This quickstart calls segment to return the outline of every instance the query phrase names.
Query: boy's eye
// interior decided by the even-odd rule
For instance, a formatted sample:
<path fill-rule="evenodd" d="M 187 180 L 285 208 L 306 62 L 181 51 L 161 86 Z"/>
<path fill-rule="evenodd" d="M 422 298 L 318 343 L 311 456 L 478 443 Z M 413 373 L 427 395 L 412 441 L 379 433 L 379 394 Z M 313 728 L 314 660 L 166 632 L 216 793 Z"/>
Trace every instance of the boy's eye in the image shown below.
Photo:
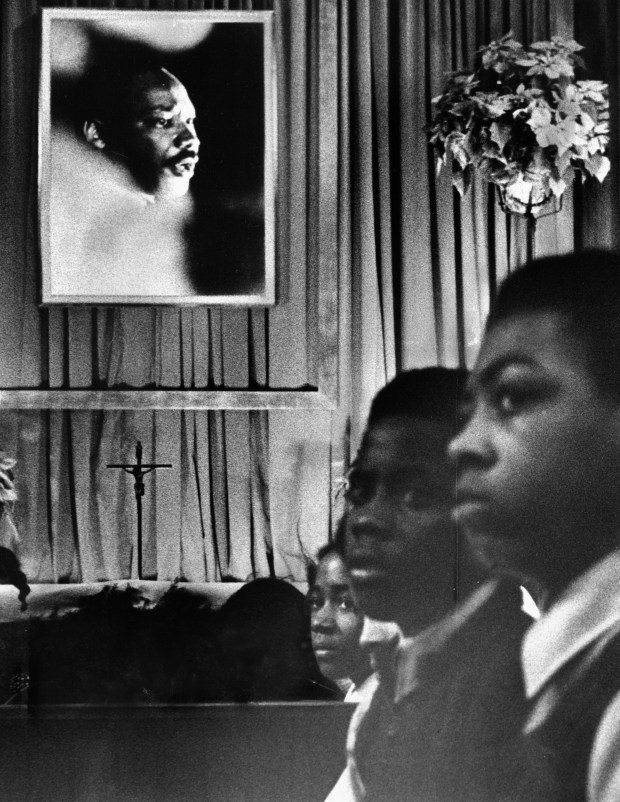
<path fill-rule="evenodd" d="M 516 413 L 524 407 L 532 398 L 532 394 L 528 388 L 519 386 L 500 386 L 495 391 L 493 395 L 493 402 L 496 409 L 503 415 L 509 416 Z"/>
<path fill-rule="evenodd" d="M 372 490 L 370 481 L 360 476 L 351 476 L 348 481 L 344 494 L 346 501 L 354 507 L 361 506 L 368 502 L 372 494 Z"/>
<path fill-rule="evenodd" d="M 520 405 L 518 396 L 509 391 L 498 392 L 496 399 L 496 407 L 504 414 L 512 414 L 518 409 Z"/>
<path fill-rule="evenodd" d="M 357 610 L 355 603 L 353 599 L 350 595 L 345 595 L 340 598 L 338 606 L 342 611 L 346 612 L 350 612 L 355 613 Z"/>

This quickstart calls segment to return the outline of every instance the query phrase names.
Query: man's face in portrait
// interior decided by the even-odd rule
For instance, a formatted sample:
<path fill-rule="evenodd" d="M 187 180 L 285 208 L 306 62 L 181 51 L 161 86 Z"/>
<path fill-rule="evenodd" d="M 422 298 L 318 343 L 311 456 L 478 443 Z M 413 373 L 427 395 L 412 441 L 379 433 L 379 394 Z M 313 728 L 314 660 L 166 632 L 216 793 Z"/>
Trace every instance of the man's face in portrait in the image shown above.
<path fill-rule="evenodd" d="M 160 68 L 140 73 L 132 78 L 127 89 L 127 102 L 112 123 L 96 121 L 87 123 L 84 128 L 87 140 L 97 148 L 106 149 L 112 155 L 120 156 L 142 189 L 158 199 L 176 197 L 186 194 L 197 163 L 200 143 L 195 130 L 195 109 L 183 84 L 167 70 Z"/>

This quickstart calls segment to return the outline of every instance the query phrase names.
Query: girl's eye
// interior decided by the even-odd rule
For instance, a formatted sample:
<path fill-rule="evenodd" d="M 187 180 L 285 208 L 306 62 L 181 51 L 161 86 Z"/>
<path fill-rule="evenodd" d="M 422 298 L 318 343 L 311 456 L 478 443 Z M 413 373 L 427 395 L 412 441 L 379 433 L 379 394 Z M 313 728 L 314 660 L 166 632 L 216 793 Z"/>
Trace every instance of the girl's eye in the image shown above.
<path fill-rule="evenodd" d="M 342 597 L 339 601 L 339 607 L 342 611 L 347 612 L 356 612 L 356 607 L 354 602 L 352 598 L 348 596 Z"/>
<path fill-rule="evenodd" d="M 166 128 L 170 126 L 173 120 L 166 118 L 155 118 L 152 122 L 153 127 L 160 128 Z"/>

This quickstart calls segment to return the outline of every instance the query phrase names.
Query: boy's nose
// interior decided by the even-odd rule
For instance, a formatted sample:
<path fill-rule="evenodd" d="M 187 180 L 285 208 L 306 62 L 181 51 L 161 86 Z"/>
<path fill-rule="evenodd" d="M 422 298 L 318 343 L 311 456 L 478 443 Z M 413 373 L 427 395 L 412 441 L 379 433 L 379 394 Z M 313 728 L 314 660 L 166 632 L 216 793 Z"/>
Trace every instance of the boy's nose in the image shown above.
<path fill-rule="evenodd" d="M 367 538 L 371 540 L 383 538 L 393 528 L 392 522 L 398 506 L 398 502 L 394 495 L 384 489 L 377 489 L 369 500 L 364 505 L 348 511 L 349 523 L 349 530 L 354 540 L 358 540 Z"/>
<path fill-rule="evenodd" d="M 472 463 L 481 464 L 488 464 L 492 459 L 493 451 L 490 440 L 490 430 L 487 422 L 478 408 L 471 415 L 461 430 L 448 445 L 448 456 L 452 463 L 460 468 Z"/>

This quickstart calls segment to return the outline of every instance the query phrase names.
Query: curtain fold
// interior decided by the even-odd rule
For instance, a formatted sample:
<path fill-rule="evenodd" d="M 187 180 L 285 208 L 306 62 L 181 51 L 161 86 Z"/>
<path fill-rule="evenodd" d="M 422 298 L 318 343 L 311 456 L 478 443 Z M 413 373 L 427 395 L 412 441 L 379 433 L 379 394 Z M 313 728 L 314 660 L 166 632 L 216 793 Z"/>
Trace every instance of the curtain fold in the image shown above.
<path fill-rule="evenodd" d="M 380 386 L 399 370 L 430 365 L 471 366 L 478 350 L 482 329 L 496 286 L 506 274 L 526 259 L 527 235 L 525 222 L 503 215 L 489 186 L 476 179 L 469 195 L 460 200 L 446 171 L 437 176 L 425 129 L 432 113 L 431 99 L 442 92 L 446 72 L 472 65 L 476 49 L 510 31 L 524 43 L 559 35 L 591 38 L 596 24 L 581 14 L 582 31 L 575 29 L 574 3 L 557 0 L 507 0 L 501 4 L 468 0 L 457 3 L 432 0 L 424 3 L 342 0 L 338 3 L 340 52 L 339 113 L 341 132 L 339 152 L 341 193 L 340 216 L 340 303 L 341 393 L 350 414 L 336 419 L 335 470 L 346 466 L 357 446 L 371 399 Z M 537 255 L 575 250 L 581 235 L 571 189 L 566 193 L 562 213 L 539 221 L 534 246 Z M 608 4 L 596 2 L 600 24 Z M 595 62 L 591 77 L 607 78 Z M 590 185 L 586 190 L 600 197 L 602 187 Z"/>

